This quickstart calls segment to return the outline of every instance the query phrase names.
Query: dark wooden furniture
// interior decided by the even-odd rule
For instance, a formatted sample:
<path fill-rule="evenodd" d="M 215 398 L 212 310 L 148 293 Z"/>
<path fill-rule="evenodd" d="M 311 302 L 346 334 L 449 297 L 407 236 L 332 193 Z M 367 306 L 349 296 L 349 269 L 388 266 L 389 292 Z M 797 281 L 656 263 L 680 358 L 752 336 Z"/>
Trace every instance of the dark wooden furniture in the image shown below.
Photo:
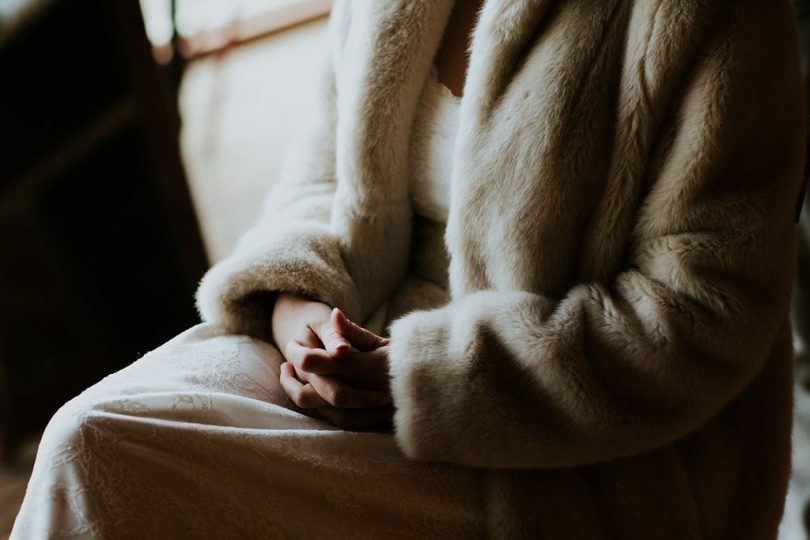
<path fill-rule="evenodd" d="M 153 61 L 137 0 L 34 0 L 27 17 L 10 27 L 0 25 L 0 454 L 9 455 L 21 439 L 42 429 L 46 421 L 62 403 L 105 375 L 129 363 L 196 321 L 192 294 L 207 264 L 179 154 L 176 105 L 168 71 Z"/>

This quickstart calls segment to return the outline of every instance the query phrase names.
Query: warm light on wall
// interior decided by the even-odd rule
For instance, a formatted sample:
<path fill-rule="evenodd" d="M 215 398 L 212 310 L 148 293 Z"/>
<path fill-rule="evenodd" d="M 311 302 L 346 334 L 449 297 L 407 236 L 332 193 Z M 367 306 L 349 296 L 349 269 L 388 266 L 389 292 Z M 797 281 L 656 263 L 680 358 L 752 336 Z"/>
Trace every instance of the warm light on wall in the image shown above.
<path fill-rule="evenodd" d="M 180 52 L 187 58 L 205 54 L 322 16 L 326 15 L 331 7 L 331 0 L 233 0 L 226 2 L 219 0 L 176 0 L 175 24 L 179 38 Z M 147 34 L 154 45 L 159 58 L 164 55 L 160 51 L 171 44 L 173 33 L 171 14 L 171 0 L 140 0 L 144 16 Z"/>

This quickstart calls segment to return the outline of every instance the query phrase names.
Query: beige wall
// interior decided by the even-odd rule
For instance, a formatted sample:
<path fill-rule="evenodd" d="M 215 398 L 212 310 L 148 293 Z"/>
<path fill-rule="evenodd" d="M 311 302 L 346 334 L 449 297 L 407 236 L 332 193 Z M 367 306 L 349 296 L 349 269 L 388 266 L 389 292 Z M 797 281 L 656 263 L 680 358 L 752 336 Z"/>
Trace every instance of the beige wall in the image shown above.
<path fill-rule="evenodd" d="M 180 93 L 180 105 L 183 122 L 181 143 L 193 196 L 210 260 L 214 263 L 227 255 L 240 235 L 256 217 L 265 194 L 278 176 L 288 145 L 313 97 L 325 35 L 326 19 L 323 18 L 238 47 L 223 55 L 205 57 L 192 63 L 186 73 Z"/>

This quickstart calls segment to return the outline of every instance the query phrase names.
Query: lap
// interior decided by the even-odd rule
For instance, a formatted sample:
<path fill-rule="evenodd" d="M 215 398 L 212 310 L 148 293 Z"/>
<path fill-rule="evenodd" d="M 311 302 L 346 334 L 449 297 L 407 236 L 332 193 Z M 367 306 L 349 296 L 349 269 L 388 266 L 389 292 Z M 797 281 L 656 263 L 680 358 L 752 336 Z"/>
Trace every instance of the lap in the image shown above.
<path fill-rule="evenodd" d="M 20 526 L 25 528 L 26 512 L 41 511 L 41 499 L 63 501 L 54 515 L 81 515 L 85 521 L 69 527 L 107 527 L 114 522 L 118 531 L 144 532 L 170 522 L 182 525 L 186 537 L 219 535 L 266 536 L 355 536 L 359 530 L 378 532 L 371 537 L 434 536 L 474 536 L 481 526 L 477 474 L 462 468 L 421 465 L 404 459 L 390 434 L 346 432 L 294 411 L 278 383 L 279 352 L 270 344 L 244 336 L 223 335 L 211 326 L 198 325 L 87 390 L 64 407 L 51 423 L 43 439 Z M 64 519 L 56 517 L 49 532 L 65 526 Z"/>
<path fill-rule="evenodd" d="M 127 367 L 107 377 L 80 395 L 79 400 L 129 396 L 147 393 L 173 392 L 183 394 L 226 394 L 273 403 L 284 404 L 286 399 L 278 383 L 279 364 L 283 361 L 278 350 L 272 345 L 261 340 L 243 336 L 224 334 L 212 325 L 200 324 L 180 334 L 160 347 L 148 353 Z"/>

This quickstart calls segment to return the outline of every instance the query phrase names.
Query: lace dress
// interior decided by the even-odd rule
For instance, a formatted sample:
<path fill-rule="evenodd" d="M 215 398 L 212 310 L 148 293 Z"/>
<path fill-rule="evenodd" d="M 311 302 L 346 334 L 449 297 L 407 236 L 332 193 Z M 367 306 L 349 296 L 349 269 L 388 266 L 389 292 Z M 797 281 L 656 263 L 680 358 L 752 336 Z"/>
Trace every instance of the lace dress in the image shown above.
<path fill-rule="evenodd" d="M 209 325 L 197 325 L 87 390 L 58 411 L 44 434 L 30 484 L 11 538 L 290 538 L 299 537 L 322 538 L 468 538 L 484 535 L 478 470 L 410 462 L 400 454 L 391 434 L 346 432 L 297 412 L 278 385 L 279 352 L 270 344 L 244 336 L 225 335 Z M 416 213 L 410 274 L 402 288 L 377 315 L 378 326 L 411 309 L 432 307 L 446 300 L 447 259 L 443 243 L 443 229 L 447 214 L 449 167 L 460 102 L 432 77 L 426 84 L 413 132 L 413 200 Z"/>

